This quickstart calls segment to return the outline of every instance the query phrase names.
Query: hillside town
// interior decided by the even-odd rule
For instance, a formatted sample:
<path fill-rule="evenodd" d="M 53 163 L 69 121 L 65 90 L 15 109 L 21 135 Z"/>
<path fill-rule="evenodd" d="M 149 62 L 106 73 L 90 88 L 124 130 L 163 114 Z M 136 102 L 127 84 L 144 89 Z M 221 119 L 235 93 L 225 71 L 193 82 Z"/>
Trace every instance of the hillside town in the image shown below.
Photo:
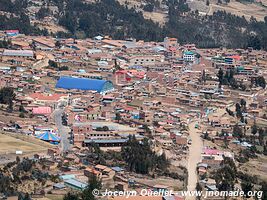
<path fill-rule="evenodd" d="M 184 195 L 183 191 L 244 191 L 244 196 L 234 198 L 266 199 L 267 187 L 267 86 L 267 52 L 251 48 L 243 49 L 212 48 L 200 49 L 194 44 L 179 44 L 178 39 L 166 37 L 160 42 L 138 40 L 131 38 L 124 40 L 115 40 L 108 36 L 101 35 L 85 39 L 65 39 L 48 36 L 29 36 L 22 34 L 17 30 L 2 30 L 0 34 L 0 183 L 0 199 L 34 199 L 38 200 L 81 199 L 109 199 L 118 200 L 127 198 L 116 194 L 92 196 L 93 188 L 102 191 L 136 191 L 135 195 L 126 199 L 157 200 L 204 199 L 203 194 L 198 196 Z M 143 190 L 160 193 L 154 196 L 142 193 Z M 209 196 L 205 199 L 225 199 L 225 196 Z M 172 191 L 172 195 L 166 195 L 166 191 Z"/>

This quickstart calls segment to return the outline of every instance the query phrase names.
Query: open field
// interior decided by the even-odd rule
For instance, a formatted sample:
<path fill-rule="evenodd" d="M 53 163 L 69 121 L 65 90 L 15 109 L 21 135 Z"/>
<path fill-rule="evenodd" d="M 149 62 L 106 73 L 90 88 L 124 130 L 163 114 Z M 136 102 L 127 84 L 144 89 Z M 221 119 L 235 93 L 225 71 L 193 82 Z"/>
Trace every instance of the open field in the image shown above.
<path fill-rule="evenodd" d="M 59 195 L 47 194 L 45 198 L 41 199 L 37 199 L 40 200 L 63 200 L 64 196 L 63 195 Z"/>
<path fill-rule="evenodd" d="M 248 162 L 240 166 L 239 169 L 240 170 L 248 174 L 253 176 L 257 176 L 260 180 L 267 180 L 267 173 L 266 175 L 267 167 L 267 160 L 266 156 L 260 156 L 256 159 L 252 159 Z"/>
<path fill-rule="evenodd" d="M 24 153 L 23 154 L 19 156 L 24 157 L 28 157 L 32 156 L 36 153 L 45 153 L 49 147 L 55 147 L 47 143 L 34 138 L 33 137 L 19 134 L 11 133 L 5 133 L 1 132 L 0 135 L 0 165 L 5 164 L 9 162 L 14 161 L 17 155 L 16 156 L 16 151 L 21 151 Z"/>
<path fill-rule="evenodd" d="M 210 9 L 208 14 L 213 14 L 213 12 L 215 12 L 219 10 L 225 10 L 225 11 L 238 16 L 244 16 L 248 21 L 252 15 L 254 17 L 258 20 L 263 22 L 264 18 L 267 14 L 267 7 L 262 6 L 258 4 L 251 3 L 244 4 L 246 3 L 242 3 L 235 1 L 231 1 L 230 3 L 226 5 L 222 5 L 210 4 Z"/>
<path fill-rule="evenodd" d="M 0 154 L 3 154 L 14 153 L 19 150 L 25 152 L 25 153 L 30 152 L 43 150 L 47 149 L 46 147 L 42 146 L 32 143 L 24 141 L 18 138 L 13 137 L 1 133 L 0 136 Z"/>
<path fill-rule="evenodd" d="M 143 11 L 143 15 L 145 19 L 150 19 L 154 21 L 155 22 L 159 23 L 160 26 L 161 24 L 161 26 L 165 24 L 167 22 L 168 18 L 168 14 L 165 14 L 161 12 L 149 12 Z"/>
<path fill-rule="evenodd" d="M 259 21 L 263 21 L 265 16 L 267 15 L 267 0 L 262 0 L 262 5 L 259 3 L 250 3 L 242 2 L 242 3 L 234 0 L 230 1 L 231 2 L 226 5 L 227 4 L 217 4 L 217 0 L 210 0 L 210 4 L 208 7 L 206 4 L 206 0 L 188 0 L 187 2 L 190 8 L 194 10 L 197 10 L 206 14 L 211 15 L 215 12 L 219 10 L 225 11 L 232 14 L 239 16 L 244 16 L 248 21 L 252 15 L 254 17 Z M 161 25 L 162 25 L 166 22 L 168 18 L 168 14 L 166 14 L 159 12 L 148 12 L 142 11 L 145 18 L 147 19 L 151 19 L 155 22 L 157 22 Z M 140 6 L 145 2 L 138 0 L 132 0 L 128 1 L 124 0 L 118 0 L 122 5 L 126 5 L 130 8 L 134 7 L 138 8 L 142 7 Z"/>

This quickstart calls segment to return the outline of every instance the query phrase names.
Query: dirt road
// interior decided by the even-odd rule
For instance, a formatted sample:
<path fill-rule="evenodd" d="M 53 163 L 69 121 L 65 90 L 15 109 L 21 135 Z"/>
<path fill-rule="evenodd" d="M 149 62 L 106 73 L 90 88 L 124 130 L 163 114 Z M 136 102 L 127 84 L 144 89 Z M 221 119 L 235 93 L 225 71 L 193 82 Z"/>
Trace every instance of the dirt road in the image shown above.
<path fill-rule="evenodd" d="M 203 147 L 203 142 L 200 136 L 199 131 L 199 130 L 195 128 L 195 124 L 198 122 L 191 122 L 189 125 L 189 134 L 192 141 L 192 143 L 190 147 L 189 147 L 188 166 L 187 165 L 188 173 L 188 181 L 187 190 L 190 191 L 194 191 L 196 187 L 197 181 L 198 180 L 197 177 L 196 169 L 197 165 L 201 160 L 201 154 Z M 193 197 L 186 197 L 186 199 L 196 199 Z"/>

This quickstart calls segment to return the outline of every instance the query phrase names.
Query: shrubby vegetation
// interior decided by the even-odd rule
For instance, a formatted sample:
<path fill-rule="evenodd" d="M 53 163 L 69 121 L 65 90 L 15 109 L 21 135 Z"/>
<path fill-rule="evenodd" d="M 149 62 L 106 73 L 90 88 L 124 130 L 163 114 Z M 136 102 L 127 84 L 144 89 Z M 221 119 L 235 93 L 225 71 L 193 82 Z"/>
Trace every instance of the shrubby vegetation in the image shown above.
<path fill-rule="evenodd" d="M 126 161 L 129 170 L 138 173 L 144 174 L 148 174 L 153 171 L 158 170 L 164 171 L 168 168 L 169 164 L 169 162 L 166 157 L 165 154 L 160 155 L 162 156 L 157 156 L 151 149 L 148 139 L 145 139 L 139 142 L 135 137 L 130 136 L 128 141 L 127 146 L 126 146 L 122 148 L 122 156 L 125 161 Z"/>
<path fill-rule="evenodd" d="M 211 16 L 200 16 L 197 11 L 191 12 L 185 0 L 167 0 L 166 4 L 169 8 L 169 21 L 162 27 L 152 21 L 144 18 L 141 12 L 137 12 L 134 8 L 129 9 L 127 6 L 122 6 L 115 0 L 104 0 L 89 4 L 85 3 L 81 0 L 53 0 L 49 3 L 58 6 L 59 12 L 54 16 L 59 19 L 59 24 L 65 27 L 70 33 L 58 32 L 57 37 L 92 37 L 98 35 L 109 35 L 115 39 L 123 39 L 131 37 L 144 40 L 162 41 L 165 36 L 172 36 L 177 37 L 180 43 L 194 43 L 201 47 L 217 47 L 222 46 L 234 48 L 241 48 L 252 47 L 255 49 L 267 49 L 267 16 L 264 22 L 258 22 L 253 16 L 248 22 L 244 17 L 240 17 L 221 11 L 217 11 Z M 10 17 L 0 15 L 0 29 L 19 29 L 22 33 L 29 34 L 37 34 L 48 35 L 47 29 L 41 30 L 31 25 L 25 10 L 29 2 L 28 0 L 18 1 L 4 0 L 0 2 L 1 10 L 17 14 Z M 159 1 L 149 0 L 143 9 L 150 12 L 154 10 L 154 8 L 159 7 Z M 50 11 L 47 7 L 42 7 L 36 14 L 37 19 L 41 19 L 49 15 Z"/>
<path fill-rule="evenodd" d="M 98 177 L 93 176 L 89 178 L 88 186 L 82 192 L 76 193 L 72 193 L 70 192 L 65 195 L 63 199 L 64 200 L 94 200 L 97 198 L 93 195 L 92 191 L 95 189 L 96 189 L 100 190 L 102 186 L 101 181 L 96 178 Z"/>
<path fill-rule="evenodd" d="M 5 88 L 0 89 L 0 104 L 7 104 L 8 106 L 8 110 L 11 111 L 13 110 L 13 101 L 15 98 L 15 94 L 13 88 L 7 87 L 3 87 Z"/>
<path fill-rule="evenodd" d="M 23 158 L 22 160 L 18 157 L 17 156 L 16 161 L 6 164 L 0 171 L 0 193 L 5 194 L 3 195 L 9 196 L 18 195 L 19 199 L 20 200 L 29 200 L 31 199 L 28 193 L 26 193 L 18 192 L 17 187 L 25 181 L 32 181 L 36 180 L 44 185 L 46 182 L 46 180 L 50 178 L 49 174 L 46 172 L 44 172 L 40 169 L 38 167 L 36 162 L 27 158 Z M 38 164 L 42 164 L 41 162 Z"/>
<path fill-rule="evenodd" d="M 228 70 L 225 72 L 220 68 L 217 75 L 219 80 L 219 87 L 221 87 L 223 85 L 227 85 L 231 87 L 233 89 L 238 89 L 244 91 L 246 90 L 246 86 L 241 82 L 239 82 L 234 78 L 235 72 L 233 69 L 229 70 Z"/>
<path fill-rule="evenodd" d="M 216 183 L 217 187 L 219 190 L 220 191 L 233 191 L 234 189 L 234 185 L 236 181 L 237 176 L 236 178 L 237 170 L 234 162 L 232 159 L 225 157 L 223 161 L 221 163 L 221 167 L 215 172 L 214 176 Z"/>

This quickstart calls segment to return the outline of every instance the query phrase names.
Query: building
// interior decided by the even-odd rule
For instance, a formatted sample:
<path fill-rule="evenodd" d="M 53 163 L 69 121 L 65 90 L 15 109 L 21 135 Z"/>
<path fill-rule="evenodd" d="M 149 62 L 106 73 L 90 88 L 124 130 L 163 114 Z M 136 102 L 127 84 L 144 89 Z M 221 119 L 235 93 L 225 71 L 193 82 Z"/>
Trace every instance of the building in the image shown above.
<path fill-rule="evenodd" d="M 83 190 L 89 185 L 86 183 L 84 183 L 74 178 L 72 179 L 68 179 L 64 181 L 64 184 L 69 187 L 76 190 Z"/>
<path fill-rule="evenodd" d="M 18 57 L 33 58 L 34 56 L 34 55 L 33 51 L 29 50 L 11 50 L 5 49 L 3 52 L 2 56 L 11 57 Z"/>
<path fill-rule="evenodd" d="M 111 81 L 102 80 L 92 79 L 83 78 L 67 77 L 61 77 L 58 81 L 56 85 L 56 88 L 71 89 L 84 90 L 91 91 L 95 91 L 101 94 L 104 94 L 113 90 L 114 89 L 113 84 Z"/>
<path fill-rule="evenodd" d="M 96 144 L 100 146 L 101 147 L 117 147 L 124 146 L 128 141 L 128 139 L 109 139 L 111 140 L 105 139 L 101 139 L 103 140 L 98 139 L 94 140 L 90 139 L 85 139 L 83 143 L 83 146 L 86 147 L 93 146 L 91 145 Z"/>
<path fill-rule="evenodd" d="M 189 62 L 193 62 L 195 60 L 195 56 L 193 52 L 191 51 L 186 51 L 183 53 L 183 57 L 184 61 Z"/>
<path fill-rule="evenodd" d="M 165 37 L 164 40 L 164 46 L 165 48 L 174 47 L 178 47 L 178 42 L 177 38 L 173 38 Z"/>

